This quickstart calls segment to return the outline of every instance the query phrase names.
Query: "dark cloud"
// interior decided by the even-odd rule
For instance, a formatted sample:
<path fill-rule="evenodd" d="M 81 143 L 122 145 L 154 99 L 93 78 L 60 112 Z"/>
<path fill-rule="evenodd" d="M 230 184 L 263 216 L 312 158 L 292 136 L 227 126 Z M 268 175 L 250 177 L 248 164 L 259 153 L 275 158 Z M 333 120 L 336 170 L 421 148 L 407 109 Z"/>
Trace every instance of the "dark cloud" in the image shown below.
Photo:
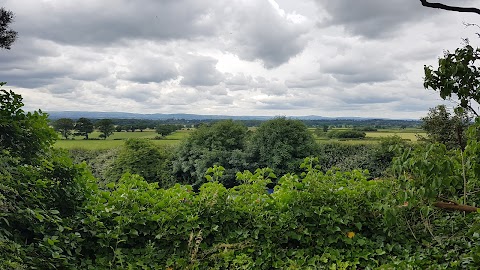
<path fill-rule="evenodd" d="M 133 60 L 128 66 L 128 71 L 119 72 L 117 76 L 121 79 L 127 80 L 140 83 L 145 84 L 153 82 L 160 83 L 168 80 L 177 78 L 179 74 L 174 62 L 162 57 L 157 57 L 145 58 L 141 57 Z"/>
<path fill-rule="evenodd" d="M 420 1 L 416 0 L 391 0 L 387 1 L 383 0 L 364 0 L 360 1 L 342 0 L 330 1 L 332 0 L 315 0 L 320 8 L 325 10 L 331 16 L 320 22 L 320 26 L 343 25 L 348 32 L 368 38 L 378 38 L 391 37 L 396 35 L 398 30 L 407 24 L 421 20 L 434 14 L 434 10 L 422 7 Z"/>
<path fill-rule="evenodd" d="M 13 10 L 16 15 L 14 28 L 23 36 L 30 36 L 53 41 L 64 44 L 90 46 L 118 44 L 119 41 L 133 39 L 159 40 L 185 38 L 189 39 L 205 35 L 215 34 L 216 26 L 214 18 L 215 14 L 210 7 L 213 2 L 190 0 L 143 0 L 139 1 L 119 0 L 104 0 L 100 1 L 90 0 L 80 2 L 71 0 L 55 1 L 47 1 L 7 0 L 6 6 Z"/>
<path fill-rule="evenodd" d="M 181 69 L 181 74 L 184 78 L 180 81 L 183 85 L 192 86 L 211 86 L 219 84 L 224 78 L 223 74 L 220 73 L 216 68 L 217 60 L 211 57 L 203 56 L 191 55 L 185 62 Z"/>
<path fill-rule="evenodd" d="M 281 14 L 267 1 L 259 1 L 254 5 L 238 5 L 231 9 L 226 15 L 232 19 L 230 29 L 232 38 L 234 41 L 230 49 L 234 53 L 240 57 L 247 60 L 259 60 L 269 69 L 277 67 L 289 61 L 289 59 L 302 52 L 306 45 L 308 40 L 303 36 L 307 31 L 306 25 L 302 23 L 289 20 L 286 16 Z"/>

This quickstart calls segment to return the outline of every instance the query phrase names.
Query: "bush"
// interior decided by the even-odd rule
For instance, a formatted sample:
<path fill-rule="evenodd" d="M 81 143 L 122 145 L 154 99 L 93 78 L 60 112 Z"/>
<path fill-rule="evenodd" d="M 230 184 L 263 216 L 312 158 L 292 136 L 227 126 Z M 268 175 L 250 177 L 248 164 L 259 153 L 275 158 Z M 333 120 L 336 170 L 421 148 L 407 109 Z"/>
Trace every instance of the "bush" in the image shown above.
<path fill-rule="evenodd" d="M 356 130 L 334 130 L 327 132 L 327 137 L 331 138 L 346 139 L 361 139 L 365 138 L 366 134 L 365 132 Z"/>
<path fill-rule="evenodd" d="M 284 117 L 280 117 L 262 123 L 252 134 L 248 141 L 247 151 L 251 169 L 266 167 L 273 169 L 279 175 L 291 172 L 298 172 L 298 169 L 304 158 L 311 156 L 316 152 L 317 145 L 312 134 L 302 121 L 289 119 Z"/>
<path fill-rule="evenodd" d="M 143 139 L 129 139 L 125 141 L 124 148 L 118 153 L 118 157 L 114 159 L 111 167 L 107 170 L 105 175 L 107 182 L 115 182 L 119 180 L 123 174 L 127 172 L 140 175 L 148 182 L 159 182 L 161 187 L 169 187 L 174 181 L 171 172 L 172 171 L 171 166 L 172 151 L 168 149 L 159 147 L 153 144 L 151 141 Z"/>
<path fill-rule="evenodd" d="M 220 181 L 227 187 L 231 187 L 238 184 L 235 178 L 235 174 L 248 168 L 247 158 L 244 149 L 245 139 L 247 135 L 247 127 L 240 123 L 229 120 L 216 122 L 212 125 L 201 125 L 181 144 L 176 152 L 173 162 L 173 171 L 178 180 L 186 184 L 193 184 L 197 189 L 201 184 L 206 182 L 205 173 L 209 167 L 216 165 L 222 165 L 226 170 Z"/>

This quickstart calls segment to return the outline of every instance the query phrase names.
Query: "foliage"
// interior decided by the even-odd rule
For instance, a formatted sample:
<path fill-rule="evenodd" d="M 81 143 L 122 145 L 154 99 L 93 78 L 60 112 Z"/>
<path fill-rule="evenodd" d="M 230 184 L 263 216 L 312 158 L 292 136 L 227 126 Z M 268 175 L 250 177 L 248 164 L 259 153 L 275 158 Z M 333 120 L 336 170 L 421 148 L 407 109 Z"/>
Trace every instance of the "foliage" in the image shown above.
<path fill-rule="evenodd" d="M 427 140 L 444 144 L 450 149 L 453 148 L 457 148 L 464 149 L 467 141 L 466 138 L 466 130 L 470 123 L 470 119 L 467 113 L 463 110 L 456 110 L 453 116 L 447 110 L 445 105 L 439 105 L 431 109 L 426 117 L 420 118 L 423 122 L 422 127 L 427 133 Z"/>
<path fill-rule="evenodd" d="M 107 173 L 112 167 L 114 162 L 117 158 L 121 150 L 121 146 L 107 149 L 96 149 L 92 150 L 88 149 L 78 148 L 69 149 L 68 151 L 70 156 L 75 164 L 79 164 L 84 162 L 91 171 L 94 177 L 100 182 L 106 182 L 107 177 Z"/>
<path fill-rule="evenodd" d="M 107 182 L 117 182 L 125 172 L 141 175 L 147 182 L 159 182 L 160 187 L 166 187 L 171 186 L 174 181 L 170 171 L 172 171 L 171 166 L 172 150 L 158 147 L 148 140 L 140 139 L 129 139 L 125 141 L 124 146 L 112 163 L 111 167 L 107 170 L 105 175 Z"/>
<path fill-rule="evenodd" d="M 297 172 L 300 164 L 304 158 L 313 155 L 317 146 L 311 133 L 301 121 L 297 120 L 288 119 L 284 117 L 279 117 L 262 123 L 254 132 L 248 142 L 247 151 L 252 168 L 264 167 L 268 167 L 274 170 L 278 174 L 284 174 L 288 172 Z"/>
<path fill-rule="evenodd" d="M 0 48 L 9 50 L 14 41 L 16 40 L 17 36 L 17 32 L 9 28 L 9 25 L 13 22 L 14 16 L 13 12 L 7 10 L 2 7 L 0 7 Z"/>
<path fill-rule="evenodd" d="M 324 172 L 330 169 L 335 168 L 341 171 L 350 171 L 356 169 L 364 170 L 368 171 L 370 178 L 378 178 L 386 175 L 386 171 L 391 165 L 392 160 L 397 154 L 398 149 L 402 149 L 408 147 L 408 143 L 397 136 L 381 138 L 379 144 L 360 144 L 354 145 L 338 143 L 338 142 L 320 144 L 315 154 L 318 158 L 318 164 Z"/>
<path fill-rule="evenodd" d="M 374 132 L 378 130 L 377 128 L 369 126 L 362 126 L 360 127 L 354 127 L 354 130 L 362 131 L 367 132 Z M 406 128 L 406 125 L 402 125 L 401 128 L 404 129 Z"/>
<path fill-rule="evenodd" d="M 474 49 L 471 45 L 467 45 L 462 48 L 457 48 L 454 54 L 446 51 L 443 58 L 440 58 L 438 64 L 439 65 L 437 70 L 433 70 L 432 66 L 425 66 L 424 69 L 425 74 L 424 87 L 439 91 L 440 96 L 444 99 L 452 97 L 452 95 L 456 96 L 460 101 L 460 106 L 465 109 L 477 114 L 475 110 L 471 106 L 471 102 L 474 101 L 478 103 L 480 102 L 480 93 L 479 89 L 480 85 L 480 80 L 478 80 L 480 73 L 475 63 L 476 60 L 479 59 L 480 49 Z"/>
<path fill-rule="evenodd" d="M 62 136 L 66 139 L 68 139 L 68 135 L 69 136 L 73 133 L 71 132 L 75 127 L 75 125 L 72 119 L 68 118 L 61 118 L 52 123 L 55 130 L 61 132 Z"/>
<path fill-rule="evenodd" d="M 92 122 L 89 119 L 85 118 L 82 117 L 77 120 L 74 127 L 77 132 L 76 135 L 78 134 L 79 135 L 85 136 L 85 139 L 88 140 L 89 133 L 91 133 L 94 131 L 94 127 Z"/>
<path fill-rule="evenodd" d="M 183 183 L 194 184 L 196 187 L 205 181 L 204 175 L 207 169 L 216 165 L 220 165 L 225 168 L 225 172 L 222 177 L 221 181 L 225 186 L 230 187 L 236 185 L 235 175 L 237 171 L 241 171 L 247 168 L 248 164 L 246 160 L 246 155 L 244 151 L 244 142 L 247 135 L 247 129 L 243 124 L 229 120 L 216 122 L 212 125 L 201 125 L 180 145 L 176 152 L 173 162 L 173 172 Z"/>
<path fill-rule="evenodd" d="M 115 125 L 114 127 L 113 122 L 111 119 L 104 119 L 97 121 L 95 124 L 97 128 L 101 133 L 100 137 L 104 139 L 105 139 L 111 135 L 112 135 L 115 129 Z"/>
<path fill-rule="evenodd" d="M 40 112 L 29 113 L 25 114 L 21 108 L 23 105 L 21 96 L 14 93 L 2 90 L 1 103 L 2 148 L 0 154 L 0 267 L 4 269 L 72 269 L 80 257 L 81 241 L 80 234 L 75 229 L 81 218 L 79 216 L 85 199 L 95 191 L 89 183 L 92 179 L 89 173 L 81 166 L 74 165 L 64 152 L 52 150 L 51 145 L 57 134 L 47 125 L 47 116 Z"/>
<path fill-rule="evenodd" d="M 12 155 L 21 157 L 25 160 L 33 160 L 40 155 L 53 144 L 57 136 L 53 129 L 50 128 L 47 121 L 47 114 L 37 111 L 25 113 L 22 109 L 23 106 L 22 97 L 14 92 L 1 89 L 0 94 L 0 149 L 9 151 Z M 1 88 L 5 83 L 0 83 Z"/>
<path fill-rule="evenodd" d="M 155 129 L 158 134 L 162 136 L 166 136 L 182 128 L 184 126 L 179 125 L 165 124 L 161 125 L 157 125 Z"/>
<path fill-rule="evenodd" d="M 327 137 L 331 138 L 348 139 L 361 139 L 366 137 L 366 133 L 360 130 L 332 130 L 327 133 Z"/>

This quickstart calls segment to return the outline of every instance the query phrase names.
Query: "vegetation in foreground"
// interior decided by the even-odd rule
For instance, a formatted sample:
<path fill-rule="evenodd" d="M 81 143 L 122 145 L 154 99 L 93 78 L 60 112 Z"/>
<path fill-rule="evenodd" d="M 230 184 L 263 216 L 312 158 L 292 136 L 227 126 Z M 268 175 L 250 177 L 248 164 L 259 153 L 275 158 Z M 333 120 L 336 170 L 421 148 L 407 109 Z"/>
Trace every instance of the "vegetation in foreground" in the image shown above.
<path fill-rule="evenodd" d="M 465 149 L 448 149 L 440 143 L 400 147 L 391 167 L 391 177 L 373 181 L 368 180 L 366 172 L 358 171 L 325 170 L 317 165 L 326 161 L 318 158 L 303 158 L 298 172 L 276 174 L 269 168 L 241 172 L 234 175 L 239 184 L 228 189 L 220 182 L 227 169 L 215 164 L 207 171 L 206 182 L 198 187 L 176 184 L 167 189 L 159 188 L 162 166 L 168 166 L 168 158 L 145 141 L 130 140 L 113 164 L 104 167 L 112 178 L 102 183 L 94 178 L 85 165 L 75 165 L 65 152 L 51 148 L 57 135 L 48 126 L 45 113 L 23 113 L 20 95 L 2 90 L 1 106 L 2 146 L 0 182 L 0 268 L 7 269 L 295 269 L 448 269 L 475 268 L 480 262 L 480 214 L 475 206 L 480 203 L 478 193 L 480 186 L 478 124 L 471 127 Z M 208 151 L 218 153 L 223 149 L 243 149 L 239 142 L 260 142 L 267 140 L 272 132 L 259 133 L 264 139 L 255 139 L 231 122 L 221 123 L 237 131 L 218 140 L 200 140 Z M 283 126 L 302 132 L 307 128 L 281 119 L 277 119 L 264 127 Z M 258 160 L 274 167 L 287 152 L 280 152 L 272 159 Z M 135 169 L 140 167 L 152 169 L 144 177 L 130 173 L 122 174 L 122 168 L 130 167 L 133 173 L 146 173 Z M 216 129 L 206 129 L 191 136 L 193 142 Z M 272 182 L 277 182 L 272 194 L 267 191 Z M 167 162 L 153 164 L 146 157 Z M 247 138 L 246 141 L 234 139 L 233 135 Z M 137 155 L 144 159 L 131 159 Z"/>

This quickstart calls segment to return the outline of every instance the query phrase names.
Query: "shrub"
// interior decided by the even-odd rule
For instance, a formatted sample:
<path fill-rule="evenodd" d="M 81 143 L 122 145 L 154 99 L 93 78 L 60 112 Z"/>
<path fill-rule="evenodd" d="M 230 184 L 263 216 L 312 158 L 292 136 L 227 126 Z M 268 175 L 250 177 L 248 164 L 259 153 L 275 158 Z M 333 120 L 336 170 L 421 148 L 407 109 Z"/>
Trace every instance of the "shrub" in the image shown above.
<path fill-rule="evenodd" d="M 356 130 L 334 130 L 327 132 L 327 137 L 331 138 L 346 139 L 360 139 L 365 138 L 366 134 L 365 132 Z"/>

